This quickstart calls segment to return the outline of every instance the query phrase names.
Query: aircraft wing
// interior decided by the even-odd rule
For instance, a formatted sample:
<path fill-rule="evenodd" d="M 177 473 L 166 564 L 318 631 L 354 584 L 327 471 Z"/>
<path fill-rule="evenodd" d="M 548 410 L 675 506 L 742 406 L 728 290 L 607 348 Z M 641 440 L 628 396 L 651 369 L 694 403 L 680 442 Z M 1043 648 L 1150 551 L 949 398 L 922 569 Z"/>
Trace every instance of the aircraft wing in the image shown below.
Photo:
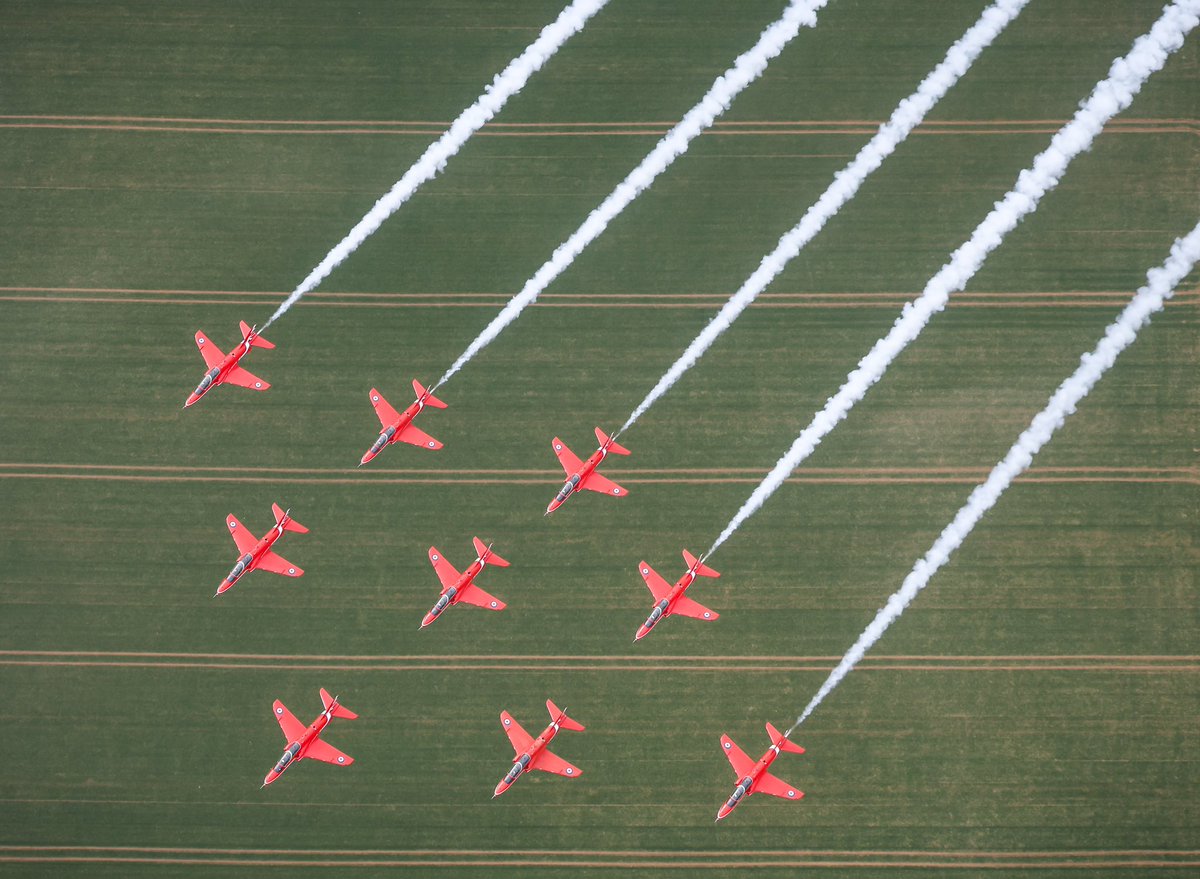
<path fill-rule="evenodd" d="M 786 799 L 799 799 L 805 796 L 802 792 L 776 776 L 764 771 L 755 781 L 751 787 L 751 793 L 763 793 Z"/>
<path fill-rule="evenodd" d="M 575 777 L 581 775 L 581 770 L 554 754 L 546 750 L 542 750 L 532 761 L 530 768 L 542 771 L 549 772 L 569 777 Z"/>
<path fill-rule="evenodd" d="M 669 594 L 671 587 L 658 573 L 643 560 L 639 565 L 639 570 L 648 588 L 656 601 L 660 601 Z"/>
<path fill-rule="evenodd" d="M 264 380 L 254 375 L 247 370 L 240 366 L 234 366 L 225 377 L 224 381 L 231 384 L 255 390 L 264 391 L 270 387 L 270 384 Z"/>
<path fill-rule="evenodd" d="M 211 369 L 220 364 L 224 358 L 225 354 L 207 338 L 203 331 L 198 331 L 195 336 L 196 343 L 208 368 Z"/>
<path fill-rule="evenodd" d="M 552 444 L 552 447 L 560 463 L 568 477 L 576 473 L 582 466 L 582 461 L 564 444 L 560 438 L 555 437 Z"/>
<path fill-rule="evenodd" d="M 710 621 L 718 618 L 720 614 L 707 608 L 684 595 L 679 595 L 669 613 Z"/>
<path fill-rule="evenodd" d="M 496 611 L 503 610 L 506 604 L 472 583 L 465 588 L 459 596 L 459 600 L 476 606 Z"/>
<path fill-rule="evenodd" d="M 501 711 L 500 718 L 504 729 L 517 755 L 524 753 L 532 743 L 533 739 L 507 711 Z"/>
<path fill-rule="evenodd" d="M 283 732 L 288 744 L 296 741 L 302 736 L 306 729 L 305 725 L 301 722 L 277 699 L 273 704 L 273 713 Z"/>
<path fill-rule="evenodd" d="M 301 756 L 340 766 L 347 766 L 353 763 L 354 759 L 317 737 L 311 741 Z"/>
<path fill-rule="evenodd" d="M 603 493 L 613 496 L 624 496 L 628 494 L 628 491 L 595 471 L 593 471 L 580 483 L 580 488 Z"/>
<path fill-rule="evenodd" d="M 451 563 L 442 556 L 436 547 L 430 547 L 429 552 L 429 558 L 442 585 L 443 591 L 454 584 L 458 580 L 461 575 L 454 567 Z"/>
<path fill-rule="evenodd" d="M 749 773 L 756 763 L 726 735 L 721 735 L 721 742 L 723 750 L 738 777 L 742 777 Z"/>
<path fill-rule="evenodd" d="M 442 448 L 443 444 L 410 423 L 403 428 L 399 433 L 396 439 L 413 445 L 436 450 Z"/>
<path fill-rule="evenodd" d="M 257 543 L 257 539 L 246 529 L 234 515 L 230 514 L 227 518 L 227 526 L 238 548 L 240 554 L 244 554 L 251 551 Z"/>
<path fill-rule="evenodd" d="M 296 577 L 303 575 L 304 570 L 291 563 L 273 551 L 267 551 L 258 559 L 255 568 L 285 576 Z"/>
<path fill-rule="evenodd" d="M 384 399 L 377 389 L 372 388 L 370 392 L 370 397 L 372 404 L 381 423 L 381 426 L 385 428 L 394 424 L 399 420 L 399 413 Z"/>

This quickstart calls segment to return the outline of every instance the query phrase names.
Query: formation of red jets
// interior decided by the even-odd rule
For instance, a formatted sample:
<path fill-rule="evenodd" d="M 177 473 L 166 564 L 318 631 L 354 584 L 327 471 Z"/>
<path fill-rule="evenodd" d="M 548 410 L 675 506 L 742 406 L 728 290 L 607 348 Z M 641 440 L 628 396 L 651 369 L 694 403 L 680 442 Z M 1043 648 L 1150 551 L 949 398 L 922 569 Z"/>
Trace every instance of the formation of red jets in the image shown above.
<path fill-rule="evenodd" d="M 324 710 L 306 727 L 277 699 L 272 708 L 287 741 L 285 752 L 263 781 L 263 788 L 272 783 L 292 764 L 306 758 L 341 766 L 353 764 L 353 759 L 319 738 L 333 718 L 354 719 L 358 717 L 322 688 L 319 693 Z M 510 768 L 494 790 L 493 797 L 501 795 L 523 774 L 537 769 L 575 779 L 582 771 L 545 748 L 560 730 L 584 731 L 584 727 L 547 699 L 550 723 L 535 739 L 506 711 L 500 712 L 501 725 L 516 752 Z M 769 722 L 765 726 L 772 745 L 756 763 L 725 734 L 719 740 L 736 776 L 736 788 L 717 813 L 716 820 L 724 819 L 745 797 L 758 792 L 789 800 L 800 800 L 805 794 L 767 771 L 780 752 L 805 753 Z M 441 583 L 441 596 L 419 624 L 423 630 L 439 618 L 446 609 L 461 602 L 500 612 L 507 604 L 476 585 L 475 580 L 487 566 L 507 567 L 511 564 L 474 536 L 475 560 L 461 574 L 435 546 L 429 548 L 429 559 Z M 305 572 L 272 549 L 285 532 L 309 532 L 277 504 L 272 504 L 275 525 L 258 540 L 231 513 L 225 522 L 240 554 L 233 568 L 217 588 L 216 596 L 225 593 L 248 572 L 259 569 L 296 578 Z M 716 620 L 720 615 L 684 594 L 698 577 L 716 578 L 721 575 L 684 549 L 685 572 L 672 586 L 644 560 L 637 566 L 656 604 L 633 638 L 635 643 L 646 637 L 666 617 L 674 614 L 707 621 Z M 629 492 L 596 471 L 608 454 L 629 455 L 630 451 L 597 427 L 598 448 L 583 461 L 556 436 L 551 445 L 567 480 L 546 508 L 545 516 L 554 512 L 573 494 L 586 490 L 621 498 Z M 412 424 L 426 406 L 444 410 L 448 405 L 414 379 L 415 400 L 401 414 L 373 387 L 369 398 L 382 427 L 380 434 L 358 463 L 366 465 L 390 444 L 401 442 L 436 451 L 443 444 Z M 213 388 L 225 383 L 263 391 L 271 386 L 239 364 L 252 348 L 275 348 L 243 321 L 241 342 L 226 356 L 200 331 L 195 340 L 208 368 L 196 389 L 183 405 L 189 408 Z"/>

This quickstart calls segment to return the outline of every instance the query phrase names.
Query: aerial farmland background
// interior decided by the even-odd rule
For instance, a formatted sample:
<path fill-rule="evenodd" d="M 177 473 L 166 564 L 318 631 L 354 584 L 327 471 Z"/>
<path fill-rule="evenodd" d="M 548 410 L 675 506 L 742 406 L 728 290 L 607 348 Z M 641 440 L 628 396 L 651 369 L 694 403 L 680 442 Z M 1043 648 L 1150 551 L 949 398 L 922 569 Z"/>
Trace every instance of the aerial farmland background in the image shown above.
<path fill-rule="evenodd" d="M 1200 545 L 1200 272 L 1194 272 L 920 596 L 793 737 L 808 753 L 782 755 L 771 769 L 807 794 L 799 803 L 755 795 L 719 825 L 712 820 L 736 781 L 718 743 L 725 732 L 755 759 L 768 745 L 764 722 L 786 729 L 962 503 L 1200 213 L 1200 52 L 1195 31 L 808 460 L 706 562 L 722 573 L 687 592 L 721 615 L 714 623 L 673 616 L 632 644 L 653 602 L 637 569 L 644 559 L 672 583 L 683 572 L 682 549 L 702 554 L 825 401 L 1162 10 L 1162 0 L 1032 0 L 911 135 L 693 368 L 620 438 L 633 453 L 602 465 L 629 497 L 584 493 L 543 517 L 564 476 L 550 448 L 555 435 L 586 458 L 596 424 L 612 432 L 841 169 L 988 5 L 986 0 L 831 0 L 713 125 L 510 325 L 436 392 L 450 406 L 418 417 L 441 451 L 397 444 L 358 468 L 380 428 L 367 395 L 374 386 L 402 410 L 414 379 L 433 384 L 549 256 L 785 8 L 786 0 L 610 0 L 423 188 L 264 334 L 277 348 L 248 354 L 245 366 L 272 384 L 266 393 L 221 385 L 187 411 L 180 407 L 205 370 L 192 336 L 202 328 L 226 352 L 239 341 L 238 320 L 258 325 L 561 9 L 565 0 L 421 0 L 289 3 L 5 0 L 0 76 L 0 686 L 7 709 L 0 775 L 0 875 L 59 877 L 286 875 L 482 877 L 741 876 L 1140 876 L 1200 871 Z M 536 736 L 550 697 L 588 728 L 557 737 L 552 750 L 583 770 L 578 780 L 531 772 L 498 800 L 490 795 L 513 757 L 497 716 L 505 708 Z M 347 769 L 304 760 L 264 791 L 260 782 L 285 745 L 270 708 L 278 697 L 306 724 L 319 713 L 323 686 L 361 717 L 333 722 L 322 737 L 356 759 Z M 224 517 L 266 533 L 275 501 L 310 528 L 276 547 L 306 573 L 296 581 L 255 571 L 218 599 L 212 594 L 237 557 Z M 439 591 L 428 548 L 467 568 L 477 535 L 513 564 L 485 570 L 478 583 L 509 604 L 501 614 L 458 605 L 418 632 Z"/>

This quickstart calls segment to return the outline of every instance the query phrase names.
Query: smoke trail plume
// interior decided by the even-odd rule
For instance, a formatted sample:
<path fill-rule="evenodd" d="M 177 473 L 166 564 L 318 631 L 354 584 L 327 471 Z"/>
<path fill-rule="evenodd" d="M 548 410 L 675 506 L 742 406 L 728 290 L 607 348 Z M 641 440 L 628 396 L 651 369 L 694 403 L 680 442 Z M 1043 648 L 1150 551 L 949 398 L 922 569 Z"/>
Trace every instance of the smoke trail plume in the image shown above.
<path fill-rule="evenodd" d="M 1112 63 L 1108 77 L 1100 82 L 1068 123 L 1053 136 L 1050 146 L 1036 157 L 1031 167 L 1019 173 L 1017 184 L 994 208 L 926 286 L 919 298 L 905 305 L 902 315 L 887 335 L 875 344 L 835 395 L 831 397 L 743 505 L 709 550 L 711 554 L 753 514 L 877 381 L 905 347 L 916 338 L 935 313 L 944 308 L 952 292 L 962 289 L 991 253 L 1022 218 L 1036 209 L 1042 196 L 1056 186 L 1072 160 L 1089 147 L 1109 119 L 1128 106 L 1150 75 L 1161 68 L 1168 57 L 1182 45 L 1185 36 L 1200 20 L 1200 0 L 1175 0 L 1147 33 L 1138 38 L 1128 54 Z"/>
<path fill-rule="evenodd" d="M 689 148 L 691 141 L 711 125 L 729 106 L 737 95 L 763 73 L 771 60 L 796 36 L 802 26 L 816 27 L 816 12 L 827 4 L 828 0 L 791 0 L 783 15 L 763 31 L 755 45 L 736 59 L 734 65 L 716 79 L 708 92 L 658 143 L 642 161 L 556 250 L 444 374 L 433 388 L 440 386 L 489 343 L 507 326 L 596 238 L 607 228 L 608 224 L 682 154 Z"/>
<path fill-rule="evenodd" d="M 1030 465 L 1035 456 L 1114 362 L 1120 353 L 1134 341 L 1139 330 L 1148 323 L 1152 314 L 1160 310 L 1177 285 L 1191 270 L 1200 257 L 1200 227 L 1199 223 L 1184 239 L 1177 239 L 1165 264 L 1149 271 L 1147 284 L 1140 288 L 1115 322 L 1110 324 L 1097 347 L 1081 358 L 1080 366 L 1058 388 L 1045 408 L 1039 413 L 985 480 L 973 490 L 967 501 L 940 535 L 843 658 L 789 730 L 788 735 L 802 723 L 879 639 L 962 543 L 981 518 L 995 503 L 1015 478 Z"/>
<path fill-rule="evenodd" d="M 889 119 L 846 167 L 837 173 L 829 187 L 806 212 L 798 224 L 785 234 L 772 252 L 763 258 L 758 268 L 723 306 L 641 402 L 618 431 L 618 435 L 633 424 L 691 368 L 716 340 L 821 230 L 824 226 L 856 193 L 867 177 L 883 163 L 968 69 L 979 55 L 1025 7 L 1030 0 L 996 0 L 948 51 L 945 57 L 921 83 L 915 92 L 900 102 Z"/>
<path fill-rule="evenodd" d="M 555 21 L 543 29 L 537 39 L 531 44 L 500 73 L 473 104 L 466 108 L 439 139 L 429 146 L 421 157 L 326 256 L 285 300 L 263 326 L 264 331 L 307 292 L 312 290 L 352 253 L 388 218 L 408 200 L 422 184 L 444 169 L 446 163 L 474 133 L 499 112 L 510 97 L 520 91 L 533 73 L 539 70 L 570 37 L 582 29 L 591 17 L 601 10 L 610 0 L 575 0 L 563 10 Z"/>

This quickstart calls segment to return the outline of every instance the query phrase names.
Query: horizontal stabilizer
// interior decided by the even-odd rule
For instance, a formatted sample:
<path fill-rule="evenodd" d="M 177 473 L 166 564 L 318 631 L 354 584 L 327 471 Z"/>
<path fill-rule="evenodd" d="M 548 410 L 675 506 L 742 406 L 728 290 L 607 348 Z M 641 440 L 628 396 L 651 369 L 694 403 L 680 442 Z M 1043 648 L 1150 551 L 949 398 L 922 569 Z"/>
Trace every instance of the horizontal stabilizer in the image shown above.
<path fill-rule="evenodd" d="M 631 455 L 630 451 L 613 440 L 608 448 L 609 452 L 622 455 Z M 611 439 L 597 426 L 595 432 L 597 439 L 602 446 Z"/>
<path fill-rule="evenodd" d="M 274 349 L 275 345 L 260 336 L 256 335 L 251 341 L 251 347 L 256 347 L 266 349 Z M 244 339 L 254 330 L 242 320 L 239 325 L 243 338 Z"/>
<path fill-rule="evenodd" d="M 695 566 L 695 573 L 700 576 L 715 578 L 720 578 L 720 573 L 702 564 L 697 565 L 698 561 L 688 550 L 683 549 L 683 557 L 690 571 Z"/>
<path fill-rule="evenodd" d="M 552 720 L 558 722 L 561 728 L 576 731 L 584 731 L 585 727 L 567 716 L 564 711 L 560 710 L 551 700 L 547 699 L 546 706 Z"/>
<path fill-rule="evenodd" d="M 348 709 L 340 704 L 336 704 L 333 709 L 332 716 L 347 719 L 357 719 L 358 715 Z M 320 688 L 320 695 L 323 705 L 327 709 L 337 701 L 323 688 Z"/>
<path fill-rule="evenodd" d="M 473 541 L 477 554 L 477 558 L 484 559 L 484 555 L 490 552 L 485 560 L 487 564 L 495 565 L 501 567 L 506 567 L 511 564 L 493 551 L 490 551 L 490 547 L 484 545 L 478 537 L 474 537 Z"/>
<path fill-rule="evenodd" d="M 427 405 L 437 408 L 443 409 L 447 408 L 447 404 L 429 392 L 424 401 Z M 413 381 L 413 388 L 418 398 L 427 393 L 426 389 L 415 379 Z"/>
<path fill-rule="evenodd" d="M 284 530 L 299 533 L 308 533 L 309 529 L 296 521 L 289 516 L 288 520 L 284 525 Z M 272 503 L 272 510 L 278 524 L 288 513 L 280 508 L 278 504 Z"/>
<path fill-rule="evenodd" d="M 793 743 L 782 733 L 769 722 L 765 726 L 773 746 L 778 745 L 781 751 L 799 754 L 805 753 L 805 749 L 797 744 Z"/>

